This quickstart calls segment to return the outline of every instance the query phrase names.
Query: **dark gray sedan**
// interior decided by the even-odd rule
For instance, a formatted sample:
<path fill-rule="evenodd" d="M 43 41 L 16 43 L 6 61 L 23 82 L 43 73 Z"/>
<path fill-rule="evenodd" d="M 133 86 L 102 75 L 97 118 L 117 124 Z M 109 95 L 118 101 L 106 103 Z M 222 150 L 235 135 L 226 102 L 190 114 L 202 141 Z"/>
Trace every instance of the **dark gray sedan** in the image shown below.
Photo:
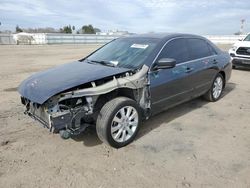
<path fill-rule="evenodd" d="M 103 46 L 88 56 L 78 61 L 60 66 L 35 74 L 23 81 L 19 87 L 22 102 L 26 107 L 25 113 L 38 121 L 55 133 L 60 133 L 64 139 L 82 132 L 89 126 L 95 126 L 99 137 L 103 141 L 114 147 L 118 148 L 126 145 L 133 141 L 140 127 L 142 121 L 149 118 L 152 115 L 194 98 L 202 96 L 209 101 L 217 101 L 221 96 L 224 88 L 231 75 L 231 63 L 229 54 L 221 51 L 213 43 L 202 37 L 194 35 L 184 34 L 148 34 L 144 35 L 135 35 L 128 37 L 116 39 Z"/>

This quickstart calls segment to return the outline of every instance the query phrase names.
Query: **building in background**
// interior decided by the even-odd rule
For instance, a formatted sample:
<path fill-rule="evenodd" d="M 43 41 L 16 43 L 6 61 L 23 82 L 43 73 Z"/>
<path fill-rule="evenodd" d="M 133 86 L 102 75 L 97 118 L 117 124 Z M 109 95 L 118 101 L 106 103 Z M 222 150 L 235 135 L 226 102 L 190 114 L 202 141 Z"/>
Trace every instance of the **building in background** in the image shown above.
<path fill-rule="evenodd" d="M 102 32 L 97 32 L 96 35 L 115 35 L 120 36 L 124 35 L 128 35 L 132 34 L 127 31 L 112 30 L 109 30 L 105 32 L 100 31 Z"/>

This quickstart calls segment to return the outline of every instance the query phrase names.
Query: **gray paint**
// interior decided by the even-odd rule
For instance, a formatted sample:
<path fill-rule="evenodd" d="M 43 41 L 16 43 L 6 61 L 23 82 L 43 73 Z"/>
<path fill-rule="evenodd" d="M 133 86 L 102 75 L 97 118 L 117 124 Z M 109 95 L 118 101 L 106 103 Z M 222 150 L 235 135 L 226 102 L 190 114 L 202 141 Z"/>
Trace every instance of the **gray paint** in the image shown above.
<path fill-rule="evenodd" d="M 125 72 L 129 70 L 125 68 L 111 67 L 100 65 L 94 64 L 90 64 L 84 61 L 83 62 L 78 61 L 66 64 L 44 71 L 35 74 L 31 76 L 25 80 L 21 83 L 18 89 L 19 93 L 24 97 L 34 102 L 41 104 L 54 95 L 74 87 L 93 81 Z"/>
<path fill-rule="evenodd" d="M 42 72 L 36 74 L 25 80 L 19 87 L 19 93 L 23 96 L 22 101 L 26 108 L 26 112 L 30 115 L 34 117 L 41 112 L 46 117 L 41 119 L 49 120 L 53 117 L 52 121 L 47 122 L 50 128 L 58 129 L 59 130 L 65 128 L 72 130 L 75 126 L 73 122 L 78 121 L 79 117 L 84 119 L 86 115 L 92 118 L 96 118 L 95 113 L 99 109 L 94 107 L 99 101 L 99 97 L 118 88 L 127 88 L 132 89 L 136 100 L 140 106 L 144 113 L 144 117 L 147 118 L 152 115 L 181 103 L 202 95 L 210 89 L 211 83 L 218 72 L 222 71 L 225 75 L 226 82 L 230 78 L 231 72 L 231 64 L 229 54 L 221 52 L 217 47 L 213 47 L 218 54 L 202 58 L 191 60 L 176 64 L 175 68 L 167 69 L 162 69 L 154 70 L 152 65 L 158 61 L 158 56 L 169 41 L 181 38 L 198 38 L 208 41 L 202 37 L 194 35 L 180 34 L 149 34 L 145 35 L 137 35 L 129 37 L 130 39 L 134 37 L 139 38 L 145 38 L 149 41 L 159 39 L 156 47 L 144 62 L 142 67 L 138 67 L 140 70 L 132 71 L 129 69 L 114 67 L 109 67 L 98 64 L 90 64 L 83 60 L 67 64 Z M 86 101 L 80 106 L 67 109 L 60 111 L 60 102 L 70 99 L 75 97 L 80 98 L 85 97 Z M 130 74 L 126 74 L 122 77 L 117 76 L 110 80 L 102 84 L 97 85 L 93 84 L 89 87 L 77 87 L 83 84 L 102 79 L 126 72 L 130 70 Z M 58 121 L 55 118 L 70 120 L 63 125 L 62 121 Z M 81 128 L 85 126 L 86 122 L 80 125 L 79 122 L 76 127 Z M 34 113 L 31 106 L 39 113 Z M 41 106 L 34 104 L 40 102 Z M 68 118 L 64 115 L 70 116 Z"/>

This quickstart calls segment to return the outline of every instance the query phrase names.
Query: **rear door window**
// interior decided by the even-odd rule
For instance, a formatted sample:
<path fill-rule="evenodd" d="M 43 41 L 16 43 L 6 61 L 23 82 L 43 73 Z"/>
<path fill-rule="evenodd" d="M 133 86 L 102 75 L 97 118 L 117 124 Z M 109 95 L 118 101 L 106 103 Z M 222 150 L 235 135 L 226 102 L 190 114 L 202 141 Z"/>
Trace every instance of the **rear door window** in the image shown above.
<path fill-rule="evenodd" d="M 213 55 L 212 51 L 209 48 L 208 44 L 205 40 L 193 38 L 189 38 L 191 39 L 187 39 L 188 44 L 190 51 L 190 55 L 192 60 L 206 57 Z"/>
<path fill-rule="evenodd" d="M 207 44 L 209 49 L 212 55 L 216 55 L 217 53 L 215 49 L 213 48 L 215 47 L 211 47 L 213 46 L 208 43 Z"/>
<path fill-rule="evenodd" d="M 186 39 L 175 39 L 171 41 L 167 43 L 167 44 L 163 49 L 158 58 L 158 60 L 162 58 L 171 58 L 175 59 L 177 64 L 180 63 L 185 62 L 190 60 L 190 58 L 189 51 L 188 51 Z"/>

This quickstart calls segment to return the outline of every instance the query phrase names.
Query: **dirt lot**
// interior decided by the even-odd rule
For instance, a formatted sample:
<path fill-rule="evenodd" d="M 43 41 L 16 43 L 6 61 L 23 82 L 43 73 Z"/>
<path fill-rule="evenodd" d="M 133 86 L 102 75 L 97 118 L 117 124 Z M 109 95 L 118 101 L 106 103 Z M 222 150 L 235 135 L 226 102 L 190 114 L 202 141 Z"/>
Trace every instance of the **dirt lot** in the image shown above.
<path fill-rule="evenodd" d="M 35 72 L 78 59 L 84 56 L 96 48 L 98 46 L 70 45 L 60 46 L 0 46 L 0 74 L 1 80 L 0 91 L 1 95 L 0 102 L 0 187 L 23 187 L 27 188 L 44 187 L 182 187 L 250 187 L 250 99 L 250 71 L 242 70 L 233 70 L 232 78 L 227 86 L 222 99 L 215 103 L 208 103 L 199 98 L 162 113 L 145 122 L 136 140 L 128 146 L 118 150 L 111 148 L 100 142 L 94 130 L 90 129 L 76 139 L 63 140 L 57 135 L 50 133 L 36 122 L 24 115 L 17 90 L 19 83 L 24 79 Z"/>

